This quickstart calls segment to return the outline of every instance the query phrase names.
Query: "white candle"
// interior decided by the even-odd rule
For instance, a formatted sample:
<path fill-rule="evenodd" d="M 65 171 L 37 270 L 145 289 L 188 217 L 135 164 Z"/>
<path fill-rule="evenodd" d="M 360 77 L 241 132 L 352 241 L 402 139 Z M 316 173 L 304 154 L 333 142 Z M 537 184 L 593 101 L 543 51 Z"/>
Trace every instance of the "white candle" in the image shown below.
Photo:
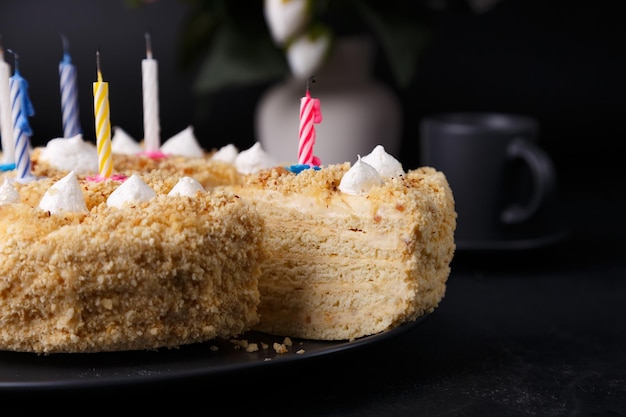
<path fill-rule="evenodd" d="M 10 65 L 4 60 L 4 51 L 2 45 L 0 45 L 0 134 L 2 150 L 2 157 L 0 163 L 4 166 L 13 168 L 15 161 L 13 133 L 13 125 L 11 108 L 9 84 L 10 70 Z"/>
<path fill-rule="evenodd" d="M 146 33 L 146 58 L 142 60 L 142 75 L 143 101 L 144 141 L 145 151 L 149 153 L 157 153 L 160 148 L 160 133 L 159 112 L 158 89 L 158 68 L 157 61 L 153 58 L 150 35 Z"/>
<path fill-rule="evenodd" d="M 76 67 L 71 62 L 67 39 L 62 37 L 64 52 L 62 61 L 59 64 L 59 70 L 62 114 L 63 132 L 63 137 L 70 138 L 82 133 L 82 131 L 79 120 L 79 114 L 78 97 Z"/>

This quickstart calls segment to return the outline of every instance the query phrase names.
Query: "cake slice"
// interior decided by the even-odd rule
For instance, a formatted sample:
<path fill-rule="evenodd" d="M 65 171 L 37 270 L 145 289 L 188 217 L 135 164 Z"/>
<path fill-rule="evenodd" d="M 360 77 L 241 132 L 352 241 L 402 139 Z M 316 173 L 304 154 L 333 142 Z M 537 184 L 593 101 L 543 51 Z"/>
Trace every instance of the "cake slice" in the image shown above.
<path fill-rule="evenodd" d="M 452 193 L 443 173 L 427 167 L 393 174 L 379 175 L 373 165 L 360 161 L 352 166 L 348 163 L 327 166 L 320 169 L 305 169 L 298 173 L 279 167 L 246 176 L 243 184 L 228 187 L 244 200 L 253 204 L 264 221 L 263 241 L 270 254 L 262 263 L 259 284 L 261 299 L 259 307 L 260 321 L 254 329 L 274 335 L 323 340 L 349 340 L 385 331 L 414 320 L 434 310 L 444 296 L 455 247 L 454 238 L 456 215 Z M 366 167 L 371 175 L 364 174 L 360 168 Z"/>

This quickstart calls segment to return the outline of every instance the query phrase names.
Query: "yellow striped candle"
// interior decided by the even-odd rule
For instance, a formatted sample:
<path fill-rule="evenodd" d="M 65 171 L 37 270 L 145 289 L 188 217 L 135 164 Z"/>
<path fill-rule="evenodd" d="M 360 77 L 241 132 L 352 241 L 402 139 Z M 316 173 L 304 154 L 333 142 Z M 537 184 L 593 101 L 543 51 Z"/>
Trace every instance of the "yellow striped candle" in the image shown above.
<path fill-rule="evenodd" d="M 99 176 L 106 178 L 110 178 L 112 171 L 111 129 L 110 120 L 110 114 L 108 92 L 108 83 L 104 82 L 100 68 L 100 55 L 98 50 L 96 54 L 97 60 L 97 81 L 93 83 L 94 106 L 95 124 L 97 143 L 97 147 Z"/>

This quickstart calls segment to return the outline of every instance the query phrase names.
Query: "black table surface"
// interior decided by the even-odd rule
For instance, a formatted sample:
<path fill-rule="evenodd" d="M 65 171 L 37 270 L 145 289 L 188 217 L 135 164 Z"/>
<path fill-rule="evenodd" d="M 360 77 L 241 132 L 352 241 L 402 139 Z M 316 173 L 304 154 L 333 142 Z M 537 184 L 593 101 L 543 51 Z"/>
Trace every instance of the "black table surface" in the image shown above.
<path fill-rule="evenodd" d="M 448 416 L 626 416 L 626 226 L 622 217 L 625 201 L 620 187 L 570 189 L 561 201 L 569 232 L 567 239 L 550 246 L 515 252 L 457 252 L 453 261 L 446 296 L 434 313 L 408 331 L 377 343 L 282 366 L 236 372 L 216 377 L 203 377 L 122 387 L 0 393 L 1 408 L 23 410 L 30 405 L 45 406 L 51 411 L 85 415 L 86 409 L 76 404 L 83 403 L 102 415 L 126 409 L 129 405 L 143 414 L 207 415 L 227 413 L 236 415 L 359 416 L 377 415 Z"/>

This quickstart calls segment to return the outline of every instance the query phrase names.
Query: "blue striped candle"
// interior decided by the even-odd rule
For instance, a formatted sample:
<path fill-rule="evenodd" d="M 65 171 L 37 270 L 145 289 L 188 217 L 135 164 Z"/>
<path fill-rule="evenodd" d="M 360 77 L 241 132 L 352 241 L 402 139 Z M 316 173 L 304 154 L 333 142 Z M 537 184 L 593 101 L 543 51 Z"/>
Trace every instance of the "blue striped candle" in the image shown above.
<path fill-rule="evenodd" d="M 62 119 L 63 123 L 63 137 L 70 138 L 82 133 L 79 118 L 78 96 L 77 85 L 77 78 L 76 69 L 71 60 L 67 39 L 64 36 L 62 37 L 64 50 L 63 58 L 59 65 L 60 86 L 61 96 Z"/>
<path fill-rule="evenodd" d="M 31 172 L 30 147 L 30 138 L 32 131 L 27 118 L 34 115 L 34 110 L 31 102 L 28 96 L 28 82 L 19 74 L 18 61 L 18 55 L 13 52 L 15 58 L 14 73 L 10 78 L 10 94 L 12 114 L 16 164 L 15 171 L 15 180 L 22 182 L 26 182 L 34 178 Z"/>

